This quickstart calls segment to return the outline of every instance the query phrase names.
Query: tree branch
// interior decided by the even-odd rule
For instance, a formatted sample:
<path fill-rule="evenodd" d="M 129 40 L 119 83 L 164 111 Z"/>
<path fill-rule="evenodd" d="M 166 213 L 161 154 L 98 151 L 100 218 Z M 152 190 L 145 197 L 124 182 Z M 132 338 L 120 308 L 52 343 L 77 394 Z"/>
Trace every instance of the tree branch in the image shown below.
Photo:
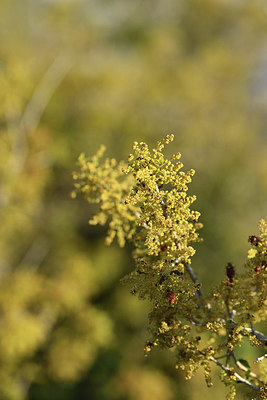
<path fill-rule="evenodd" d="M 247 332 L 248 333 L 253 336 L 254 336 L 265 345 L 267 346 L 267 337 L 263 334 L 262 333 L 251 328 L 243 328 L 241 331 L 241 333 L 242 335 L 247 336 Z"/>
<path fill-rule="evenodd" d="M 185 265 L 186 269 L 189 274 L 191 279 L 192 279 L 192 281 L 198 285 L 200 285 L 200 283 L 197 278 L 197 277 L 192 268 L 190 264 L 186 263 Z M 196 296 L 199 298 L 201 296 L 203 296 L 203 293 L 201 288 L 199 287 L 196 292 Z"/>
<path fill-rule="evenodd" d="M 221 363 L 215 358 L 212 356 L 210 356 L 209 359 L 219 366 L 221 368 L 230 375 L 232 375 L 236 377 L 237 381 L 238 382 L 246 384 L 248 386 L 253 389 L 257 391 L 261 390 L 260 389 L 259 387 L 253 384 L 238 374 L 238 373 L 231 371 L 232 370 L 228 367 L 227 367 Z"/>
<path fill-rule="evenodd" d="M 235 363 L 238 368 L 243 371 L 247 373 L 249 370 L 249 375 L 253 378 L 258 380 L 258 381 L 262 383 L 264 382 L 260 380 L 255 373 L 251 372 L 249 368 L 248 368 L 239 361 L 236 357 L 234 353 L 235 352 L 231 352 L 231 355 L 234 360 Z"/>

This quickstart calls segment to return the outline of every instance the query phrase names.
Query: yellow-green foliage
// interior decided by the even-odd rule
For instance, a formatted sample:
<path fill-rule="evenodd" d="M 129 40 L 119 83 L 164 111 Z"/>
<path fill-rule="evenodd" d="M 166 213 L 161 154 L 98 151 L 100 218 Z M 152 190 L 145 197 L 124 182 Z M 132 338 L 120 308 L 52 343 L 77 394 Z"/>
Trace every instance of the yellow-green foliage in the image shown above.
<path fill-rule="evenodd" d="M 94 361 L 99 350 L 105 348 L 112 340 L 113 325 L 109 316 L 92 304 L 91 299 L 101 289 L 96 282 L 96 277 L 82 249 L 78 250 L 74 232 L 70 233 L 67 225 L 63 236 L 59 227 L 60 219 L 58 209 L 55 215 L 48 202 L 44 206 L 45 189 L 49 184 L 51 172 L 47 167 L 49 157 L 47 151 L 49 140 L 49 132 L 39 129 L 37 136 L 23 125 L 25 113 L 25 98 L 29 97 L 32 88 L 31 77 L 18 59 L 8 68 L 0 68 L 0 83 L 3 89 L 1 93 L 0 128 L 0 215 L 1 219 L 0 232 L 0 266 L 1 270 L 0 289 L 0 312 L 1 316 L 0 343 L 0 399 L 11 400 L 25 399 L 30 385 L 34 382 L 73 382 L 80 378 L 84 372 Z"/>
<path fill-rule="evenodd" d="M 176 368 L 184 369 L 186 379 L 190 379 L 199 367 L 203 365 L 205 379 L 208 386 L 212 386 L 210 364 L 214 363 L 222 369 L 221 379 L 229 389 L 228 399 L 235 399 L 236 385 L 241 382 L 253 390 L 259 398 L 263 398 L 266 388 L 262 379 L 253 372 L 247 360 L 238 360 L 235 350 L 248 340 L 252 346 L 266 345 L 267 338 L 255 328 L 254 324 L 259 324 L 266 319 L 266 276 L 267 224 L 262 219 L 259 226 L 260 234 L 248 237 L 252 247 L 248 253 L 248 260 L 243 273 L 238 274 L 235 267 L 230 263 L 226 266 L 226 278 L 205 296 L 190 263 L 195 251 L 191 245 L 200 240 L 197 230 L 203 226 L 197 221 L 201 213 L 191 210 L 191 205 L 197 198 L 187 194 L 188 186 L 194 173 L 193 169 L 187 172 L 182 171 L 183 165 L 180 160 L 180 152 L 166 159 L 162 151 L 165 145 L 173 141 L 174 135 L 167 135 L 163 141 L 158 143 L 156 148 L 150 151 L 146 143 L 134 143 L 133 152 L 128 159 L 128 165 L 107 159 L 101 163 L 100 158 L 103 154 L 103 148 L 93 157 L 88 159 L 82 154 L 79 159 L 79 171 L 74 173 L 75 185 L 74 198 L 79 192 L 87 201 L 99 203 L 100 211 L 89 222 L 95 224 L 109 223 L 108 245 L 117 234 L 119 244 L 123 246 L 126 240 L 131 240 L 134 246 L 135 270 L 122 280 L 131 287 L 131 293 L 150 300 L 149 326 L 150 338 L 145 347 L 146 355 L 155 347 L 174 349 L 177 356 Z M 261 361 L 257 363 L 260 370 Z"/>
<path fill-rule="evenodd" d="M 128 255 L 129 246 L 122 250 L 115 246 L 104 249 L 101 245 L 104 228 L 86 226 L 87 209 L 91 215 L 98 205 L 68 199 L 72 186 L 70 174 L 77 155 L 86 150 L 94 153 L 101 142 L 105 144 L 111 157 L 126 158 L 130 144 L 135 140 L 152 143 L 161 137 L 162 129 L 177 133 L 176 144 L 188 166 L 195 168 L 198 175 L 191 186 L 191 193 L 199 193 L 195 208 L 202 211 L 205 228 L 201 234 L 205 240 L 193 263 L 200 276 L 207 278 L 207 286 L 225 271 L 221 265 L 226 254 L 231 260 L 241 260 L 247 246 L 245 238 L 265 210 L 266 189 L 265 101 L 263 72 L 266 35 L 266 17 L 262 1 L 189 0 L 185 1 L 163 0 L 65 0 L 44 1 L 40 0 L 0 0 L 0 220 L 0 400 L 51 399 L 88 397 L 87 386 L 93 399 L 150 398 L 222 398 L 224 389 L 219 385 L 206 392 L 199 374 L 194 381 L 181 386 L 182 373 L 171 375 L 169 352 L 160 352 L 151 360 L 143 359 L 141 345 L 144 335 L 147 304 L 126 293 L 127 287 L 116 284 L 123 265 L 127 271 L 131 265 Z M 137 206 L 130 212 L 114 201 L 121 191 L 120 185 L 115 196 L 114 187 L 108 201 L 116 204 L 116 214 L 112 211 L 113 226 L 110 230 L 123 238 L 130 237 Z M 209 332 L 226 329 L 212 322 Z M 124 174 L 118 169 L 118 179 L 128 187 Z M 129 214 L 119 229 L 122 211 Z M 256 358 L 259 350 L 255 346 L 249 356 Z M 188 293 L 188 300 L 195 304 L 195 298 Z M 210 336 L 203 333 L 201 341 L 205 342 Z M 126 178 L 135 182 L 130 172 Z M 176 301 L 169 293 L 171 304 Z M 149 362 L 149 371 L 143 367 Z M 181 273 L 184 265 L 178 267 Z"/>

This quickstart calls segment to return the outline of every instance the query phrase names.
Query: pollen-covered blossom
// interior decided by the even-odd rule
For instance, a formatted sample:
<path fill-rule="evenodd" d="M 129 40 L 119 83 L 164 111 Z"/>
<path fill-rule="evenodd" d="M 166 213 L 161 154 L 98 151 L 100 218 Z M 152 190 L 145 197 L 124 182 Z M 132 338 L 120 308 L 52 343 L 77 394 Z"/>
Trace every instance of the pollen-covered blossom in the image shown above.
<path fill-rule="evenodd" d="M 102 160 L 106 148 L 102 145 L 96 155 L 90 158 L 86 158 L 84 154 L 81 154 L 78 160 L 79 171 L 73 173 L 74 184 L 75 190 L 71 193 L 74 199 L 79 192 L 89 203 L 99 203 L 99 212 L 94 215 L 88 222 L 92 225 L 100 224 L 104 225 L 109 221 L 109 227 L 106 239 L 106 244 L 110 244 L 116 236 L 120 247 L 125 246 L 125 241 L 131 238 L 134 232 L 135 227 L 135 223 L 137 219 L 137 209 L 134 205 L 126 204 L 124 200 L 128 194 L 133 182 L 133 176 L 126 177 L 121 170 L 127 165 L 123 162 L 117 163 L 116 159 L 108 159 Z"/>
<path fill-rule="evenodd" d="M 75 187 L 73 198 L 79 192 L 87 201 L 99 204 L 99 211 L 89 220 L 91 224 L 108 224 L 106 244 L 110 244 L 116 236 L 120 246 L 124 246 L 126 240 L 132 241 L 134 248 L 135 269 L 123 279 L 131 288 L 131 293 L 151 300 L 149 319 L 150 338 L 145 347 L 147 355 L 156 346 L 163 348 L 175 348 L 177 356 L 177 367 L 183 370 L 187 379 L 191 378 L 194 373 L 200 366 L 204 366 L 204 376 L 208 386 L 212 385 L 210 374 L 210 363 L 214 363 L 223 370 L 221 379 L 230 389 L 229 398 L 233 399 L 236 391 L 236 384 L 242 382 L 257 392 L 258 399 L 265 399 L 266 388 L 261 380 L 247 367 L 240 363 L 235 354 L 235 349 L 241 346 L 246 337 L 255 346 L 267 344 L 266 336 L 254 328 L 254 324 L 266 319 L 266 294 L 267 225 L 264 220 L 259 221 L 260 234 L 250 236 L 249 241 L 252 247 L 248 253 L 248 260 L 245 273 L 239 274 L 237 269 L 229 262 L 226 268 L 227 280 L 224 280 L 205 296 L 191 264 L 191 259 L 195 252 L 192 245 L 199 240 L 198 230 L 203 226 L 198 221 L 200 213 L 190 208 L 196 197 L 186 194 L 195 170 L 183 171 L 180 152 L 169 158 L 165 158 L 163 151 L 165 145 L 173 141 L 174 135 L 167 135 L 165 139 L 157 144 L 155 149 L 150 150 L 147 144 L 135 142 L 127 163 L 118 163 L 113 159 L 102 160 L 104 150 L 103 146 L 95 156 L 87 158 L 82 154 L 79 159 L 79 171 L 74 173 Z M 209 332 L 208 336 L 202 340 L 202 332 Z M 230 367 L 230 358 L 235 366 Z"/>

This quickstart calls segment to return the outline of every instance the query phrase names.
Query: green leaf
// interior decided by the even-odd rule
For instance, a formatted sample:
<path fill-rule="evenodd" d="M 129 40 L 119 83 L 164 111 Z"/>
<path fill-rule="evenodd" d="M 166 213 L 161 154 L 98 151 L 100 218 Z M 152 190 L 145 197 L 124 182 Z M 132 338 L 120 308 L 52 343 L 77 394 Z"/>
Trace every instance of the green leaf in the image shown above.
<path fill-rule="evenodd" d="M 247 360 L 241 359 L 237 360 L 243 365 L 249 369 L 250 369 L 250 366 Z"/>

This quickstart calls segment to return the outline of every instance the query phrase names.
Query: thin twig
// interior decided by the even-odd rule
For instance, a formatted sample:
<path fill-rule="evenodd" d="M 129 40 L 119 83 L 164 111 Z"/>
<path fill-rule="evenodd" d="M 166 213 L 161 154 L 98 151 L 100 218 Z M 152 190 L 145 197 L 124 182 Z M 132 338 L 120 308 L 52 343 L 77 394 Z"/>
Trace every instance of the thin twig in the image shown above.
<path fill-rule="evenodd" d="M 188 320 L 194 324 L 194 325 L 199 326 L 205 326 L 208 324 L 205 322 L 201 322 L 193 318 L 191 318 Z"/>
<path fill-rule="evenodd" d="M 262 333 L 251 328 L 243 328 L 240 332 L 242 335 L 247 336 L 247 332 L 248 333 L 253 336 L 254 336 L 265 345 L 267 345 L 267 337 L 263 334 Z"/>
<path fill-rule="evenodd" d="M 7 122 L 10 126 L 10 132 L 15 132 L 16 138 L 12 138 L 13 144 L 11 154 L 8 163 L 8 169 L 13 172 L 14 176 L 18 176 L 23 170 L 28 154 L 28 145 L 27 134 L 35 131 L 39 124 L 42 116 L 53 95 L 60 84 L 62 82 L 73 65 L 74 61 L 68 58 L 64 54 L 59 54 L 48 68 L 35 88 L 33 93 L 28 103 L 20 120 L 18 116 L 12 118 L 7 114 Z M 9 202 L 11 193 L 8 188 L 4 188 L 2 196 L 0 200 L 0 212 Z"/>
<path fill-rule="evenodd" d="M 216 358 L 217 360 L 220 359 L 227 357 L 227 354 L 217 357 Z"/>
<path fill-rule="evenodd" d="M 230 358 L 232 354 L 232 351 L 229 350 L 229 341 L 230 343 L 232 338 L 233 332 L 233 330 L 235 326 L 233 319 L 233 310 L 230 308 L 229 301 L 230 294 L 231 288 L 228 288 L 226 300 L 225 298 L 225 307 L 226 305 L 227 314 L 229 319 L 228 319 L 231 323 L 230 329 L 229 330 L 227 334 L 227 348 L 228 348 L 226 360 L 226 367 L 229 368 L 230 362 Z"/>
<path fill-rule="evenodd" d="M 190 264 L 186 263 L 185 265 L 186 269 L 190 276 L 190 277 L 194 283 L 195 283 L 200 286 L 200 282 L 198 281 L 197 277 L 192 268 Z M 199 299 L 199 297 L 204 295 L 203 294 L 201 287 L 199 287 L 196 292 L 196 295 Z"/>
<path fill-rule="evenodd" d="M 236 357 L 233 351 L 231 354 L 231 355 L 237 367 L 241 370 L 247 373 L 248 372 L 249 372 L 249 376 L 251 376 L 251 377 L 256 379 L 260 382 L 262 383 L 264 382 L 260 380 L 255 373 L 251 372 L 250 369 L 243 365 Z"/>
<path fill-rule="evenodd" d="M 54 93 L 67 74 L 70 70 L 73 64 L 73 60 L 69 59 L 63 54 L 59 54 L 54 60 L 45 73 L 39 83 L 36 87 L 34 92 L 31 98 L 26 107 L 20 123 L 20 127 L 22 131 L 31 132 L 35 131 L 40 121 L 41 117 L 51 98 Z"/>
<path fill-rule="evenodd" d="M 221 363 L 215 358 L 212 356 L 210 356 L 209 359 L 215 363 L 226 372 L 230 375 L 232 375 L 236 377 L 237 381 L 238 382 L 246 384 L 248 386 L 253 389 L 257 391 L 261 390 L 260 389 L 259 387 L 253 384 L 238 374 L 238 373 L 231 371 L 229 367 L 227 367 Z"/>
<path fill-rule="evenodd" d="M 253 362 L 256 363 L 260 362 L 265 358 L 267 358 L 267 354 L 265 354 L 262 356 L 257 358 L 256 361 Z"/>

